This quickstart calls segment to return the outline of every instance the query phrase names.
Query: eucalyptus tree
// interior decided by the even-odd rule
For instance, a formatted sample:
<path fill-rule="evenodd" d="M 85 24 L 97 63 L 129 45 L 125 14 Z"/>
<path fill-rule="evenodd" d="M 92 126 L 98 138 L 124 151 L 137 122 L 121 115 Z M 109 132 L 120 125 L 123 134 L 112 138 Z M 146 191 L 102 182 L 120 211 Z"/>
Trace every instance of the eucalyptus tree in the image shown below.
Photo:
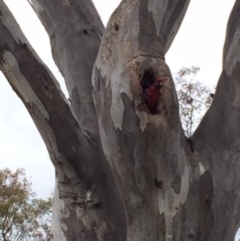
<path fill-rule="evenodd" d="M 223 66 L 212 105 L 189 141 L 185 136 L 180 122 L 177 97 L 171 74 L 164 57 L 170 47 L 186 13 L 190 0 L 123 0 L 111 17 L 105 29 L 91 0 L 32 0 L 30 3 L 50 36 L 53 57 L 65 80 L 70 98 L 69 103 L 60 89 L 59 84 L 45 64 L 39 58 L 20 29 L 4 2 L 0 1 L 0 67 L 13 89 L 25 105 L 37 127 L 45 143 L 56 172 L 56 185 L 53 209 L 52 231 L 54 240 L 60 241 L 81 240 L 89 241 L 102 240 L 128 241 L 185 240 L 232 240 L 239 223 L 240 198 L 239 193 L 240 170 L 239 166 L 240 144 L 240 70 L 239 62 L 240 0 L 236 1 L 229 19 L 223 53 Z M 158 103 L 155 113 L 150 112 L 146 106 L 145 97 L 146 89 L 153 85 L 158 78 L 164 79 L 158 94 Z"/>

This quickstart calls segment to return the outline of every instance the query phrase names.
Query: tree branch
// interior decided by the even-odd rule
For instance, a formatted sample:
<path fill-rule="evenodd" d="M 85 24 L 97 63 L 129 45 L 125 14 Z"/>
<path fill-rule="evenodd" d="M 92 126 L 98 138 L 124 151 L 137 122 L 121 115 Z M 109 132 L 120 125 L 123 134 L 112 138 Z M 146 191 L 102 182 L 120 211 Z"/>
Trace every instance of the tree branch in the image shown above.
<path fill-rule="evenodd" d="M 239 82 L 240 74 L 239 68 L 240 56 L 240 43 L 239 39 L 240 35 L 240 12 L 239 14 L 240 1 L 237 0 L 234 6 L 228 21 L 226 37 L 223 54 L 223 70 L 220 76 L 212 105 L 200 124 L 194 135 L 194 139 L 201 141 L 203 145 L 209 145 L 211 142 L 211 147 L 214 149 L 225 152 L 225 150 L 219 150 L 219 145 L 224 145 L 226 149 L 235 147 L 234 148 L 236 152 L 239 147 L 240 128 L 239 124 L 240 118 L 240 80 Z"/>
<path fill-rule="evenodd" d="M 90 159 L 95 159 L 85 150 L 89 145 L 89 141 L 84 133 L 79 126 L 70 109 L 69 105 L 60 89 L 59 85 L 50 71 L 41 61 L 21 31 L 18 25 L 4 3 L 2 1 L 0 4 L 1 17 L 0 26 L 1 37 L 0 42 L 0 56 L 1 60 L 0 67 L 12 87 L 21 99 L 32 117 L 41 135 L 44 140 L 50 154 L 51 160 L 58 171 L 62 170 L 69 178 L 74 177 L 72 181 L 76 182 L 73 186 L 81 180 L 81 184 L 86 185 L 93 173 Z M 78 191 L 83 189 L 78 187 Z"/>
<path fill-rule="evenodd" d="M 111 167 L 114 171 L 116 183 L 121 194 L 126 215 L 128 231 L 125 239 L 143 241 L 147 236 L 149 241 L 170 239 L 173 235 L 173 218 L 187 198 L 189 187 L 189 170 L 186 155 L 190 150 L 186 143 L 179 118 L 176 94 L 170 71 L 164 60 L 164 56 L 170 46 L 182 20 L 189 2 L 176 0 L 163 1 L 153 0 L 148 1 L 142 0 L 123 1 L 111 17 L 104 35 L 95 66 L 93 77 L 94 94 L 103 149 Z M 156 113 L 151 113 L 144 101 L 147 86 L 153 85 L 157 78 L 164 78 L 163 86 L 160 90 L 161 96 L 159 100 Z M 182 188 L 172 189 L 172 183 L 177 176 L 178 182 L 183 183 Z M 173 201 L 176 209 L 172 209 Z"/>
<path fill-rule="evenodd" d="M 78 124 L 57 82 L 47 67 L 43 64 L 26 39 L 15 20 L 2 0 L 0 3 L 0 44 L 0 68 L 8 80 L 11 86 L 21 99 L 34 121 L 45 143 L 56 170 L 56 194 L 54 200 L 55 212 L 54 214 L 58 221 L 54 234 L 61 232 L 61 239 L 64 235 L 67 240 L 74 238 L 74 240 L 92 240 L 92 236 L 101 238 L 105 235 L 112 237 L 116 236 L 120 238 L 114 240 L 121 240 L 121 234 L 124 228 L 123 213 L 118 192 L 113 181 L 110 169 L 106 164 L 104 155 L 99 144 L 93 141 Z M 97 226 L 94 229 L 85 224 L 85 219 Z"/>
<path fill-rule="evenodd" d="M 236 0 L 234 7 L 229 18 L 223 56 L 223 70 L 220 76 L 212 104 L 208 112 L 207 112 L 193 136 L 194 144 L 196 153 L 195 158 L 199 164 L 200 162 L 205 175 L 207 171 L 212 183 L 212 191 L 211 198 L 206 198 L 206 201 L 212 200 L 212 217 L 214 217 L 214 229 L 212 225 L 211 240 L 229 240 L 233 239 L 239 225 L 240 196 L 239 197 L 240 167 L 239 159 L 240 157 L 240 98 L 240 43 L 239 39 L 240 27 L 240 1 Z M 205 190 L 209 189 L 206 185 Z"/>
<path fill-rule="evenodd" d="M 57 0 L 53 1 L 45 0 L 29 1 L 45 28 L 50 38 L 52 49 L 53 57 L 60 71 L 64 77 L 71 101 L 71 106 L 82 129 L 94 139 L 99 138 L 98 132 L 98 128 L 95 109 L 92 94 L 91 77 L 93 67 L 101 41 L 101 37 L 103 33 L 104 28 L 99 16 L 91 0 L 77 0 L 61 1 Z"/>
<path fill-rule="evenodd" d="M 202 145 L 210 145 L 212 149 L 225 152 L 225 150 L 219 150 L 219 145 L 223 145 L 227 148 L 234 148 L 237 152 L 238 148 L 238 142 L 240 135 L 240 129 L 239 125 L 240 117 L 240 80 L 239 82 L 240 74 L 239 68 L 240 56 L 240 43 L 239 39 L 240 33 L 240 22 L 239 17 L 240 1 L 237 0 L 234 6 L 228 21 L 226 37 L 223 54 L 223 70 L 220 76 L 216 91 L 212 105 L 200 124 L 194 135 L 194 139 L 202 143 Z"/>

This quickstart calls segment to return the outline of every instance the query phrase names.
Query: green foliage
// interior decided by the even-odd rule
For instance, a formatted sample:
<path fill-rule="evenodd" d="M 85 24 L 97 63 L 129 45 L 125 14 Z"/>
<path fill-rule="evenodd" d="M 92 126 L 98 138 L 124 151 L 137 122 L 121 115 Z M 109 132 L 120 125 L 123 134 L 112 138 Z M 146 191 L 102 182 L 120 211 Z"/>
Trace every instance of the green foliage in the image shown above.
<path fill-rule="evenodd" d="M 198 125 L 201 120 L 203 115 L 207 110 L 210 106 L 212 102 L 212 98 L 210 95 L 211 91 L 208 87 L 196 80 L 196 75 L 201 68 L 193 66 L 185 69 L 185 67 L 179 70 L 175 78 L 175 83 L 179 104 L 179 111 L 182 124 L 186 137 L 191 137 L 194 131 Z"/>
<path fill-rule="evenodd" d="M 45 241 L 50 240 L 50 229 L 51 209 L 53 200 L 50 198 L 47 200 L 38 199 L 34 198 L 35 194 L 31 189 L 31 184 L 26 178 L 24 169 L 18 169 L 14 172 L 8 169 L 0 170 L 0 241 L 33 241 L 31 240 L 39 241 Z"/>

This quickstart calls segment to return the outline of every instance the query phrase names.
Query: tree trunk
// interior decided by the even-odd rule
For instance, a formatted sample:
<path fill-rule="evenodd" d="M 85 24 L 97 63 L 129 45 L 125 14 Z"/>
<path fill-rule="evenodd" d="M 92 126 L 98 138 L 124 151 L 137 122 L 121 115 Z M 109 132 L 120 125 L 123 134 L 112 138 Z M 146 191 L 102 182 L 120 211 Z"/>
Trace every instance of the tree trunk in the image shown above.
<path fill-rule="evenodd" d="M 70 97 L 70 103 L 66 100 L 51 72 L 42 62 L 32 48 L 4 3 L 0 1 L 0 67 L 10 84 L 26 106 L 44 141 L 56 171 L 56 186 L 54 200 L 52 229 L 54 241 L 82 241 L 109 240 L 122 241 L 193 240 L 198 241 L 233 240 L 239 221 L 240 196 L 238 183 L 240 178 L 238 160 L 240 153 L 240 89 L 239 42 L 240 14 L 238 10 L 240 6 L 240 0 L 236 1 L 229 20 L 223 58 L 223 69 L 212 106 L 189 142 L 184 135 L 179 117 L 176 93 L 170 70 L 166 64 L 164 58 L 181 24 L 190 0 L 123 0 L 112 16 L 105 31 L 93 3 L 89 0 L 67 0 L 63 1 L 33 0 L 31 4 L 49 35 L 54 59 L 65 79 Z M 160 78 L 163 80 L 155 111 L 150 110 L 144 97 L 148 87 Z"/>

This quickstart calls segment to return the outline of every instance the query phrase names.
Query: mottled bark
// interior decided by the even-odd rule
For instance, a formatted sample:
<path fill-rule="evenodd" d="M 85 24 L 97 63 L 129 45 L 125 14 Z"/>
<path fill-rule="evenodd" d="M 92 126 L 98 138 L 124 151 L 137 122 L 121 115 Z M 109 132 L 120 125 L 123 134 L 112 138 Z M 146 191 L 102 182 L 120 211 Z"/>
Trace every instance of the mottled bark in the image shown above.
<path fill-rule="evenodd" d="M 31 4 L 48 32 L 52 47 L 54 59 L 65 79 L 70 96 L 71 104 L 66 101 L 54 77 L 32 49 L 3 2 L 0 2 L 1 19 L 0 24 L 0 48 L 1 68 L 14 90 L 22 100 L 32 117 L 45 142 L 56 170 L 56 186 L 53 216 L 53 239 L 57 241 L 74 240 L 78 241 L 113 240 L 129 241 L 220 240 L 226 241 L 232 240 L 239 223 L 240 198 L 238 185 L 240 176 L 238 162 L 240 151 L 240 111 L 240 87 L 239 18 L 240 0 L 237 0 L 229 20 L 223 58 L 223 69 L 212 105 L 190 141 L 185 138 L 179 118 L 177 100 L 172 76 L 164 58 L 181 24 L 190 0 L 124 0 L 113 14 L 105 31 L 95 8 L 90 0 L 53 0 L 32 0 Z M 159 77 L 164 79 L 156 112 L 150 113 L 143 98 L 144 86 L 152 84 Z"/>
<path fill-rule="evenodd" d="M 98 129 L 94 103 L 93 102 L 91 80 L 92 70 L 97 54 L 100 45 L 104 27 L 96 10 L 92 2 L 88 0 L 64 0 L 62 1 L 36 0 L 34 1 L 29 1 L 45 28 L 49 36 L 54 60 L 63 76 L 67 87 L 71 102 L 71 106 L 82 129 L 93 139 L 98 138 Z"/>
<path fill-rule="evenodd" d="M 195 158 L 203 164 L 205 170 L 208 174 L 213 186 L 212 188 L 211 195 L 205 197 L 205 203 L 210 199 L 211 207 L 211 215 L 209 209 L 206 218 L 212 216 L 213 222 L 209 231 L 210 240 L 234 240 L 234 235 L 239 226 L 240 194 L 239 184 L 240 180 L 239 157 L 240 159 L 240 127 L 239 123 L 240 119 L 240 66 L 239 62 L 240 58 L 240 44 L 239 40 L 240 32 L 240 1 L 238 0 L 235 3 L 228 22 L 227 29 L 226 38 L 223 51 L 223 69 L 221 73 L 212 105 L 210 109 L 206 114 L 194 135 L 196 153 Z M 201 187 L 206 193 L 206 188 Z"/>
<path fill-rule="evenodd" d="M 146 239 L 150 241 L 163 240 L 180 240 L 179 224 L 181 226 L 182 210 L 183 206 L 187 199 L 190 186 L 190 181 L 193 177 L 190 168 L 188 157 L 191 153 L 184 136 L 179 118 L 177 99 L 170 71 L 164 60 L 164 56 L 180 24 L 189 2 L 185 1 L 140 1 L 124 1 L 114 13 L 111 18 L 104 36 L 95 67 L 93 79 L 94 92 L 100 131 L 104 152 L 112 169 L 118 171 L 115 180 L 121 195 L 126 215 L 126 220 L 128 232 L 128 240 L 142 241 Z M 144 103 L 143 98 L 142 80 L 148 78 L 149 83 L 160 76 L 165 78 L 156 114 L 150 114 Z"/>
<path fill-rule="evenodd" d="M 99 16 L 92 2 L 88 0 L 58 1 L 39 0 L 37 1 L 29 1 L 45 28 L 49 36 L 54 60 L 63 76 L 67 87 L 70 99 L 70 106 L 81 128 L 88 140 L 88 146 L 85 147 L 86 156 L 91 156 L 88 160 L 88 164 L 93 172 L 91 176 L 91 182 L 87 185 L 90 193 L 94 189 L 96 199 L 101 199 L 94 202 L 102 203 L 104 199 L 115 200 L 111 205 L 105 200 L 105 205 L 114 216 L 119 216 L 117 223 L 122 219 L 118 213 L 118 211 L 114 213 L 110 206 L 114 209 L 121 210 L 117 203 L 118 195 L 115 193 L 116 189 L 111 178 L 102 149 L 98 127 L 95 108 L 92 95 L 92 88 L 91 79 L 93 67 L 101 41 L 104 28 Z M 101 221 L 92 220 L 87 222 L 97 222 L 93 225 L 100 228 L 105 233 L 114 233 L 115 225 L 105 229 L 100 226 L 104 226 Z M 77 237 L 81 238 L 80 229 L 75 229 L 75 232 L 68 231 L 72 237 Z M 58 202 L 54 202 L 54 210 L 64 209 L 66 213 L 67 208 L 63 208 Z M 92 229 L 89 224 L 86 229 L 90 232 L 97 233 L 98 228 Z M 54 211 L 57 215 L 54 219 L 62 219 L 61 211 Z M 56 185 L 60 190 L 62 185 L 59 181 L 57 176 Z M 68 215 L 70 224 L 65 226 L 71 226 L 72 220 L 71 215 Z M 114 193 L 109 192 L 109 188 L 115 188 Z M 99 196 L 100 191 L 102 193 L 100 198 Z M 59 230 L 57 226 L 54 230 Z M 122 232 L 120 228 L 117 232 Z M 65 221 L 66 224 L 66 217 L 64 217 Z M 55 236 L 59 234 L 55 233 Z"/>
<path fill-rule="evenodd" d="M 54 201 L 53 226 L 53 234 L 54 240 L 97 240 L 105 237 L 121 237 L 124 227 L 122 205 L 112 178 L 109 167 L 106 165 L 104 156 L 100 148 L 99 143 L 89 136 L 84 129 L 75 118 L 72 112 L 69 104 L 62 93 L 58 84 L 49 70 L 41 61 L 21 31 L 18 25 L 4 3 L 0 1 L 0 68 L 8 80 L 13 89 L 21 99 L 32 117 L 45 143 L 56 171 L 56 192 Z"/>

